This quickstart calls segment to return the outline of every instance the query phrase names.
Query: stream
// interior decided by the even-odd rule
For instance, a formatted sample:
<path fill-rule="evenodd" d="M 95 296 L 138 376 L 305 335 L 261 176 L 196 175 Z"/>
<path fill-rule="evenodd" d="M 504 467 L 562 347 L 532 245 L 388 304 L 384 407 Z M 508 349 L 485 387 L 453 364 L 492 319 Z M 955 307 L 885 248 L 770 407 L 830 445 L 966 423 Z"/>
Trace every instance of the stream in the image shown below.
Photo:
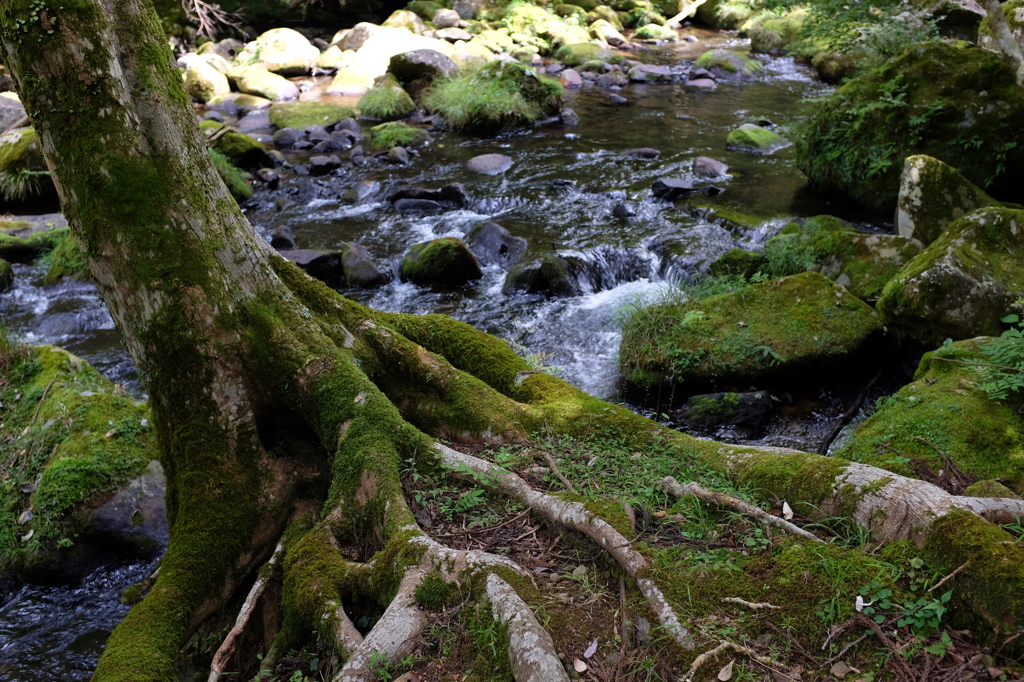
<path fill-rule="evenodd" d="M 619 317 L 640 301 L 653 300 L 735 246 L 756 250 L 791 217 L 832 213 L 872 231 L 871 218 L 807 192 L 791 147 L 766 157 L 725 150 L 726 133 L 741 123 L 768 120 L 784 128 L 799 112 L 799 100 L 828 91 L 809 69 L 782 58 L 769 62 L 762 78 L 748 83 L 720 83 L 715 91 L 695 91 L 680 85 L 630 85 L 617 92 L 627 103 L 611 101 L 612 91 L 586 87 L 566 93 L 566 103 L 581 117 L 579 127 L 567 128 L 556 122 L 489 140 L 439 133 L 409 167 L 400 168 L 373 161 L 360 168 L 346 166 L 334 175 L 302 179 L 304 188 L 286 179 L 275 192 L 259 192 L 245 211 L 261 235 L 286 225 L 295 233 L 298 249 L 338 249 L 347 241 L 357 241 L 379 260 L 390 262 L 395 270 L 410 245 L 440 236 L 462 236 L 475 225 L 490 219 L 529 241 L 526 262 L 552 250 L 581 257 L 601 273 L 598 284 L 582 280 L 583 296 L 563 298 L 503 294 L 504 272 L 494 265 L 484 269 L 484 278 L 465 288 L 442 292 L 395 280 L 380 289 L 342 292 L 371 307 L 393 311 L 448 314 L 502 338 L 584 390 L 610 400 L 618 400 Z M 39 680 L 87 680 L 108 632 L 127 610 L 118 600 L 121 590 L 145 576 L 152 564 L 134 564 L 95 572 L 75 586 L 0 586 L 0 681 Z M 92 284 L 75 281 L 44 287 L 40 268 L 16 265 L 16 286 L 0 297 L 0 310 L 9 330 L 30 343 L 55 343 L 89 360 L 106 375 L 140 396 L 144 391 Z M 702 154 L 729 164 L 731 179 L 714 184 L 724 189 L 722 204 L 773 218 L 754 230 L 733 230 L 692 216 L 652 197 L 650 186 L 659 177 L 690 179 L 690 161 Z M 464 183 L 472 200 L 470 207 L 433 216 L 401 215 L 385 200 L 395 189 L 422 186 L 434 188 L 454 182 Z M 814 448 L 828 425 L 811 408 L 810 416 L 748 440 L 789 447 Z M 693 59 L 715 42 L 742 49 L 737 39 L 710 33 L 699 44 L 681 43 L 647 61 Z M 472 156 L 497 152 L 513 158 L 514 166 L 501 176 L 473 175 L 463 166 Z M 379 189 L 354 206 L 338 199 L 357 182 L 379 182 Z M 662 152 L 655 162 L 625 158 L 622 151 L 649 146 Z M 613 207 L 625 202 L 636 214 L 627 221 L 612 216 Z"/>

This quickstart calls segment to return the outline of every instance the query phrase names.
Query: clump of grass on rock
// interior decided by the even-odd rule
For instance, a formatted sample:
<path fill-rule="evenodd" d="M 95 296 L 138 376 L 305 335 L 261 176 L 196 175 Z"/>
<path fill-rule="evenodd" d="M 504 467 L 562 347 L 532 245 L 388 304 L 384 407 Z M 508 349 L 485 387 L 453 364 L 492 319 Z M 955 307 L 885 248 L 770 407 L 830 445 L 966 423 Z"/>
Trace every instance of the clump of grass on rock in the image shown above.
<path fill-rule="evenodd" d="M 399 146 L 407 147 L 424 143 L 429 135 L 422 129 L 400 122 L 389 122 L 370 128 L 370 141 L 374 146 L 388 149 Z"/>
<path fill-rule="evenodd" d="M 405 91 L 393 75 L 388 74 L 383 80 L 364 94 L 359 103 L 359 109 L 362 116 L 390 121 L 406 117 L 415 111 L 416 106 L 409 94 Z"/>
<path fill-rule="evenodd" d="M 424 97 L 425 106 L 440 113 L 453 128 L 483 131 L 499 130 L 504 127 L 532 123 L 542 116 L 558 111 L 564 89 L 558 81 L 538 75 L 536 71 L 520 64 L 493 62 L 475 71 L 440 81 Z"/>

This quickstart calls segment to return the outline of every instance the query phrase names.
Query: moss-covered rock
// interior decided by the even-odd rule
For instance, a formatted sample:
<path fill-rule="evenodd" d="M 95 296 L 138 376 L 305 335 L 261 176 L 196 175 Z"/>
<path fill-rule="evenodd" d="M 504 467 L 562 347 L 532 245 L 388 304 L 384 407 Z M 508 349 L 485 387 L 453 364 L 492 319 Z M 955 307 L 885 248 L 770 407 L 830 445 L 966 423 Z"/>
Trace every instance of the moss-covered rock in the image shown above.
<path fill-rule="evenodd" d="M 672 29 L 666 26 L 655 23 L 649 23 L 637 29 L 634 37 L 638 39 L 664 40 L 673 41 L 678 39 L 677 33 Z"/>
<path fill-rule="evenodd" d="M 425 143 L 429 138 L 429 134 L 424 130 L 402 122 L 389 122 L 372 127 L 369 132 L 369 139 L 371 144 L 380 148 L 390 149 L 396 147 L 416 146 Z"/>
<path fill-rule="evenodd" d="M 1019 496 L 1015 492 L 997 480 L 991 479 L 984 479 L 976 482 L 970 485 L 963 490 L 963 495 L 970 497 L 1001 498 L 1014 498 Z"/>
<path fill-rule="evenodd" d="M 877 298 L 887 283 L 906 264 L 919 254 L 922 248 L 918 241 L 894 235 L 861 234 L 832 216 L 819 216 L 805 220 L 802 225 L 790 224 L 778 235 L 769 240 L 765 245 L 763 270 L 772 276 L 784 276 L 810 270 L 818 271 L 846 288 L 857 297 L 865 300 Z"/>
<path fill-rule="evenodd" d="M 773 131 L 754 124 L 746 123 L 729 132 L 726 142 L 726 148 L 730 150 L 743 151 L 765 155 L 770 154 L 780 149 L 790 146 L 790 142 L 781 135 Z"/>
<path fill-rule="evenodd" d="M 0 338 L 0 361 L 4 369 L 0 383 L 0 402 L 5 407 L 0 433 L 0 466 L 5 474 L 0 491 L 0 570 L 49 568 L 66 560 L 90 529 L 93 511 L 107 501 L 121 486 L 140 474 L 157 454 L 154 432 L 148 421 L 148 409 L 117 391 L 113 385 L 84 361 L 60 349 L 47 346 L 32 348 L 18 345 Z"/>
<path fill-rule="evenodd" d="M 53 284 L 66 277 L 81 280 L 90 278 L 86 256 L 79 243 L 67 228 L 53 231 L 53 248 L 42 256 L 41 262 L 46 268 L 44 283 Z"/>
<path fill-rule="evenodd" d="M 271 105 L 268 113 L 271 123 L 278 128 L 292 128 L 298 130 L 302 130 L 312 125 L 330 126 L 353 116 L 355 112 L 350 108 L 322 102 L 294 102 L 292 103 L 275 103 Z"/>
<path fill-rule="evenodd" d="M 394 11 L 386 20 L 381 23 L 381 26 L 404 29 L 416 34 L 423 34 L 427 29 L 426 24 L 416 13 L 407 9 L 400 9 Z"/>
<path fill-rule="evenodd" d="M 705 68 L 717 78 L 724 79 L 735 79 L 748 80 L 753 78 L 763 70 L 763 66 L 757 61 L 744 56 L 738 52 L 721 48 L 717 48 L 708 51 L 701 55 L 694 64 L 698 68 Z"/>
<path fill-rule="evenodd" d="M 757 3 L 740 0 L 707 0 L 696 9 L 695 18 L 698 23 L 711 28 L 728 30 L 737 29 L 751 17 L 760 8 Z"/>
<path fill-rule="evenodd" d="M 654 25 L 663 26 L 666 22 L 666 18 L 659 13 L 646 7 L 636 7 L 626 13 L 623 23 L 628 27 L 639 29 L 649 25 Z"/>
<path fill-rule="evenodd" d="M 778 55 L 784 53 L 789 46 L 796 42 L 809 14 L 805 8 L 798 7 L 791 10 L 777 14 L 773 13 L 761 13 L 743 25 L 750 39 L 752 51 Z"/>
<path fill-rule="evenodd" d="M 509 34 L 517 43 L 537 45 L 542 55 L 546 55 L 562 46 L 589 42 L 589 37 L 585 29 L 577 25 L 568 23 L 560 17 L 536 5 L 518 4 L 511 7 L 505 18 L 505 23 L 509 30 Z"/>
<path fill-rule="evenodd" d="M 592 24 L 599 20 L 603 20 L 607 22 L 618 31 L 622 31 L 624 28 L 623 22 L 616 11 L 607 5 L 598 5 L 588 12 L 587 21 Z"/>
<path fill-rule="evenodd" d="M 9 131 L 0 136 L 0 197 L 12 201 L 19 201 L 41 196 L 54 195 L 55 189 L 48 173 L 42 154 L 40 141 L 34 127 L 23 127 Z"/>
<path fill-rule="evenodd" d="M 541 76 L 533 69 L 511 62 L 493 62 L 476 71 L 438 82 L 423 98 L 424 105 L 441 113 L 449 125 L 457 128 L 490 131 L 498 130 L 505 126 L 531 123 L 546 114 L 558 112 L 564 90 L 557 80 Z"/>
<path fill-rule="evenodd" d="M 764 266 L 765 260 L 764 255 L 737 248 L 733 248 L 711 263 L 708 269 L 708 273 L 713 276 L 737 276 L 747 279 L 754 275 Z"/>
<path fill-rule="evenodd" d="M 588 269 L 587 264 L 576 256 L 563 256 L 556 253 L 549 253 L 534 262 L 513 267 L 506 277 L 502 290 L 507 294 L 521 293 L 560 297 L 578 296 L 584 292 L 580 284 L 581 278 L 586 278 Z"/>
<path fill-rule="evenodd" d="M 896 214 L 896 228 L 899 235 L 914 238 L 927 245 L 936 239 L 950 223 L 980 208 L 1001 205 L 947 164 L 926 155 L 913 155 L 905 160 L 902 174 Z"/>
<path fill-rule="evenodd" d="M 223 124 L 215 121 L 203 121 L 199 126 L 210 134 L 219 133 L 218 137 L 214 143 L 214 148 L 222 154 L 235 165 L 244 169 L 257 169 L 274 165 L 264 146 L 249 136 L 235 130 L 228 130 L 222 133 Z"/>
<path fill-rule="evenodd" d="M 865 349 L 882 331 L 881 317 L 866 304 L 818 273 L 806 273 L 751 286 L 736 293 L 680 303 L 657 304 L 637 311 L 624 324 L 620 356 L 624 377 L 644 389 L 664 383 L 686 383 L 699 387 L 741 381 L 746 384 L 851 363 L 857 352 Z"/>
<path fill-rule="evenodd" d="M 915 45 L 882 65 L 851 80 L 812 107 L 808 117 L 795 136 L 798 165 L 817 189 L 842 191 L 869 208 L 890 212 L 895 209 L 904 157 L 925 153 L 954 167 L 970 181 L 988 190 L 997 198 L 1019 195 L 1018 177 L 1024 174 L 1024 145 L 1018 144 L 1019 123 L 1024 117 L 1024 94 L 1015 82 L 1013 74 L 1001 56 L 988 50 L 966 49 L 940 42 Z"/>
<path fill-rule="evenodd" d="M 622 56 L 593 43 L 588 42 L 563 46 L 556 51 L 554 58 L 568 66 L 578 66 L 593 60 L 615 64 L 623 62 Z"/>
<path fill-rule="evenodd" d="M 194 59 L 186 69 L 184 85 L 186 91 L 194 101 L 204 103 L 219 95 L 230 93 L 230 86 L 227 76 L 219 71 L 206 61 L 201 59 Z"/>
<path fill-rule="evenodd" d="M 459 286 L 483 276 L 479 264 L 466 245 L 460 239 L 448 237 L 433 240 L 413 245 L 406 254 L 401 265 L 401 276 L 405 279 L 420 285 Z"/>
<path fill-rule="evenodd" d="M 361 97 L 358 107 L 361 115 L 386 121 L 390 121 L 405 117 L 417 109 L 412 97 L 405 90 L 394 75 L 388 74 Z"/>
<path fill-rule="evenodd" d="M 314 46 L 303 35 L 292 29 L 286 28 L 274 28 L 260 35 L 255 41 L 248 43 L 235 59 L 237 63 L 244 66 L 259 65 L 272 72 L 284 76 L 298 76 L 308 74 L 316 63 L 320 56 L 320 51 Z"/>
<path fill-rule="evenodd" d="M 980 339 L 972 339 L 941 347 L 923 357 L 912 382 L 890 397 L 881 401 L 879 407 L 834 454 L 839 457 L 870 464 L 902 475 L 936 481 L 941 470 L 951 474 L 949 461 L 971 479 L 1002 479 L 1016 491 L 1024 491 L 1024 425 L 1018 412 L 1024 402 L 1018 395 L 1009 400 L 992 401 L 978 388 L 979 376 L 976 368 L 962 363 L 984 362 L 988 360 L 979 349 Z"/>
<path fill-rule="evenodd" d="M 904 336 L 937 346 L 946 338 L 963 339 L 981 335 L 998 335 L 1004 327 L 1000 320 L 1009 312 L 1021 312 L 1021 300 L 1024 296 L 1024 273 L 1022 251 L 1024 244 L 1024 211 L 1001 208 L 982 209 L 956 221 L 937 239 L 920 254 L 900 270 L 884 289 L 877 306 L 891 329 Z"/>

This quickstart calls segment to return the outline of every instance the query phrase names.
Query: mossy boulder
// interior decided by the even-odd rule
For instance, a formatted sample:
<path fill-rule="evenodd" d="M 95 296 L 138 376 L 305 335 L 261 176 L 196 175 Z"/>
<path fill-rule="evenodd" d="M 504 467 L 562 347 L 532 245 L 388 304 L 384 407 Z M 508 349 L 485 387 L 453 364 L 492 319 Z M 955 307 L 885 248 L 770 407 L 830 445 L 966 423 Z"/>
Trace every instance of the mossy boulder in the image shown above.
<path fill-rule="evenodd" d="M 634 38 L 641 39 L 661 40 L 674 41 L 678 39 L 677 33 L 672 29 L 666 26 L 655 23 L 649 23 L 637 29 Z"/>
<path fill-rule="evenodd" d="M 497 131 L 504 127 L 532 123 L 542 116 L 555 113 L 559 110 L 564 89 L 557 80 L 541 76 L 533 69 L 514 62 L 500 62 L 494 61 L 474 72 L 462 74 L 454 78 L 441 80 L 423 96 L 425 106 L 442 114 L 448 124 L 456 128 L 483 131 Z"/>
<path fill-rule="evenodd" d="M 429 134 L 424 130 L 402 122 L 389 122 L 372 127 L 369 132 L 369 142 L 376 147 L 387 149 L 399 147 L 417 146 L 423 144 L 429 140 Z"/>
<path fill-rule="evenodd" d="M 230 86 L 227 76 L 215 68 L 205 60 L 195 58 L 186 69 L 184 84 L 185 90 L 194 101 L 203 103 L 207 102 L 217 95 L 223 95 L 230 92 Z"/>
<path fill-rule="evenodd" d="M 1001 498 L 1015 498 L 1019 496 L 1012 490 L 999 481 L 992 479 L 984 479 L 976 482 L 970 485 L 963 490 L 963 495 L 970 497 Z"/>
<path fill-rule="evenodd" d="M 4 181 L 0 183 L 0 198 L 11 200 L 29 199 L 35 196 L 43 196 L 55 194 L 55 189 L 49 175 L 42 155 L 40 139 L 34 128 L 24 127 L 12 130 L 0 135 L 0 175 Z"/>
<path fill-rule="evenodd" d="M 93 528 L 93 513 L 157 457 L 156 441 L 146 406 L 124 395 L 85 361 L 52 346 L 26 347 L 5 339 L 0 339 L 0 361 L 4 369 L 0 383 L 0 402 L 4 407 L 4 419 L 0 429 L 0 466 L 5 474 L 0 491 L 0 570 L 61 572 L 69 567 L 70 560 L 81 553 Z"/>
<path fill-rule="evenodd" d="M 380 264 L 365 247 L 357 243 L 346 243 L 341 254 L 341 264 L 346 283 L 349 287 L 372 288 L 387 284 L 393 277 L 392 271 L 387 267 Z"/>
<path fill-rule="evenodd" d="M 819 272 L 847 289 L 857 297 L 865 300 L 877 298 L 890 280 L 908 263 L 922 251 L 922 245 L 916 240 L 894 235 L 862 234 L 831 216 L 819 216 L 805 220 L 801 226 L 793 222 L 765 244 L 763 269 L 771 276 L 783 276 L 811 270 Z"/>
<path fill-rule="evenodd" d="M 394 75 L 388 73 L 360 98 L 358 108 L 362 116 L 388 121 L 404 118 L 416 110 L 416 105 L 412 98 L 405 90 Z"/>
<path fill-rule="evenodd" d="M 578 66 L 593 60 L 615 64 L 623 62 L 622 56 L 599 45 L 587 42 L 562 46 L 556 51 L 554 58 L 568 66 Z"/>
<path fill-rule="evenodd" d="M 0 258 L 16 263 L 30 263 L 54 248 L 70 231 L 65 222 L 62 226 L 38 226 L 31 222 L 19 220 L 6 220 L 0 219 Z"/>
<path fill-rule="evenodd" d="M 899 235 L 917 239 L 925 244 L 930 244 L 954 221 L 980 208 L 1001 205 L 947 164 L 927 155 L 913 155 L 905 160 L 902 174 L 896 214 L 896 228 Z"/>
<path fill-rule="evenodd" d="M 13 266 L 7 261 L 0 258 L 0 293 L 1 293 L 9 289 L 12 285 L 14 281 L 14 275 Z"/>
<path fill-rule="evenodd" d="M 959 494 L 963 486 L 951 464 L 972 482 L 984 479 L 1001 479 L 1015 492 L 1024 492 L 1024 424 L 1019 411 L 1024 405 L 1024 399 L 1017 395 L 1001 401 L 990 400 L 979 388 L 979 372 L 970 363 L 990 361 L 978 348 L 985 339 L 973 339 L 954 343 L 924 355 L 911 382 L 892 396 L 881 400 L 878 408 L 833 455 L 879 467 L 898 474 L 958 486 L 953 491 Z M 948 479 L 939 481 L 940 472 L 944 472 Z"/>
<path fill-rule="evenodd" d="M 413 50 L 392 56 L 389 63 L 389 72 L 395 76 L 400 83 L 410 83 L 418 80 L 433 81 L 457 75 L 459 71 L 459 67 L 450 57 L 435 50 Z"/>
<path fill-rule="evenodd" d="M 1002 208 L 987 208 L 975 212 L 958 220 L 920 254 L 900 270 L 884 289 L 877 306 L 891 328 L 901 335 L 935 345 L 947 338 L 958 340 L 983 335 L 996 336 L 1006 327 L 1000 320 L 1009 312 L 1021 312 L 1021 301 L 1024 297 L 1024 211 Z"/>
<path fill-rule="evenodd" d="M 588 13 L 587 19 L 588 23 L 592 24 L 599 20 L 603 20 L 607 22 L 618 31 L 624 30 L 624 24 L 616 11 L 607 5 L 598 5 Z"/>
<path fill-rule="evenodd" d="M 354 115 L 354 111 L 350 108 L 322 102 L 294 102 L 292 103 L 275 103 L 271 105 L 268 113 L 271 123 L 278 128 L 292 128 L 298 130 L 302 130 L 312 125 L 318 125 L 327 127 L 335 124 Z"/>
<path fill-rule="evenodd" d="M 1024 173 L 1024 146 L 1018 142 L 1020 121 L 1024 119 L 1024 95 L 1002 56 L 988 50 L 963 48 L 941 42 L 913 46 L 876 68 L 854 78 L 815 105 L 795 136 L 798 166 L 818 190 L 843 192 L 870 209 L 891 212 L 896 206 L 904 158 L 924 153 L 951 165 L 971 181 L 999 198 L 1019 196 L 1019 179 Z"/>
<path fill-rule="evenodd" d="M 263 33 L 254 41 L 248 43 L 236 57 L 236 63 L 243 66 L 259 65 L 272 72 L 284 76 L 298 76 L 308 74 L 320 58 L 320 51 L 314 46 L 303 35 L 292 29 L 286 28 L 276 28 Z"/>
<path fill-rule="evenodd" d="M 770 380 L 792 380 L 809 373 L 851 364 L 882 332 L 881 317 L 865 303 L 818 273 L 806 273 L 754 285 L 735 293 L 679 303 L 656 304 L 637 311 L 624 324 L 620 353 L 623 376 L 631 383 L 645 389 L 664 384 L 685 383 L 695 389 L 741 382 L 745 385 Z"/>
<path fill-rule="evenodd" d="M 713 276 L 731 276 L 749 278 L 755 274 L 763 267 L 765 260 L 764 255 L 737 248 L 733 248 L 711 263 L 708 269 L 708 273 Z"/>
<path fill-rule="evenodd" d="M 707 0 L 696 9 L 695 18 L 698 23 L 711 28 L 728 30 L 737 29 L 751 17 L 755 12 L 760 10 L 760 3 L 746 2 L 742 0 Z"/>
<path fill-rule="evenodd" d="M 750 80 L 763 71 L 763 66 L 757 61 L 732 50 L 717 48 L 708 51 L 701 55 L 695 62 L 695 67 L 706 69 L 719 79 L 733 79 Z"/>
<path fill-rule="evenodd" d="M 560 17 L 534 5 L 523 4 L 512 6 L 505 18 L 505 23 L 509 30 L 509 36 L 520 36 L 519 43 L 524 44 L 530 43 L 536 45 L 543 56 L 565 45 L 584 43 L 589 42 L 589 35 L 585 29 L 577 25 L 567 23 Z"/>
<path fill-rule="evenodd" d="M 726 149 L 737 151 L 744 151 L 764 155 L 770 154 L 780 149 L 790 146 L 790 142 L 780 134 L 768 129 L 748 122 L 729 132 L 726 142 Z"/>
<path fill-rule="evenodd" d="M 743 26 L 750 39 L 752 51 L 776 55 L 783 54 L 789 46 L 796 42 L 805 23 L 808 15 L 807 9 L 801 7 L 779 14 L 761 13 Z"/>
<path fill-rule="evenodd" d="M 515 266 L 507 275 L 503 287 L 504 294 L 537 294 L 545 296 L 562 297 L 578 296 L 586 291 L 581 282 L 593 280 L 592 266 L 578 256 L 549 253 L 530 263 Z M 592 285 L 585 288 L 592 289 Z"/>
<path fill-rule="evenodd" d="M 220 134 L 214 143 L 214 148 L 225 156 L 233 164 L 240 168 L 253 170 L 275 165 L 262 144 L 245 134 L 234 130 L 228 130 Z M 199 126 L 209 134 L 219 133 L 224 124 L 214 121 L 203 121 Z"/>
<path fill-rule="evenodd" d="M 403 278 L 416 284 L 449 287 L 459 286 L 482 277 L 480 265 L 462 240 L 456 238 L 448 237 L 420 243 L 411 247 L 404 257 L 400 271 Z"/>
<path fill-rule="evenodd" d="M 285 101 L 299 99 L 299 87 L 286 78 L 274 73 L 259 65 L 235 67 L 229 75 L 238 91 L 274 101 Z"/>
<path fill-rule="evenodd" d="M 686 427 L 692 429 L 706 429 L 727 425 L 743 425 L 754 426 L 764 422 L 775 412 L 773 397 L 766 391 L 757 391 L 744 393 L 728 392 L 690 396 L 681 408 L 671 415 Z"/>
<path fill-rule="evenodd" d="M 404 29 L 418 35 L 423 33 L 428 29 L 422 18 L 414 12 L 407 9 L 400 9 L 394 11 L 386 20 L 381 23 L 381 26 L 395 28 Z"/>

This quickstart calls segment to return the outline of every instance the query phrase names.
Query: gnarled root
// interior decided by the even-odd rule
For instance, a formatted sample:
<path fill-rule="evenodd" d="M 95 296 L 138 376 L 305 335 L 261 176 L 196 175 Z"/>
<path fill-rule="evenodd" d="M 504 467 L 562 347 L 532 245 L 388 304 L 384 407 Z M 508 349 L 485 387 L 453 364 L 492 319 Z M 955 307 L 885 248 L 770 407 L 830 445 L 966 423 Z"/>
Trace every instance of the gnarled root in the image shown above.
<path fill-rule="evenodd" d="M 516 682 L 568 682 L 569 678 L 555 651 L 553 641 L 548 632 L 541 627 L 524 601 L 503 579 L 492 573 L 487 577 L 486 594 L 491 603 L 495 619 L 508 626 L 509 646 L 509 656 Z"/>
<path fill-rule="evenodd" d="M 566 500 L 534 490 L 518 476 L 481 459 L 459 452 L 440 444 L 433 445 L 443 465 L 456 472 L 470 470 L 483 479 L 475 482 L 510 496 L 527 506 L 541 517 L 556 525 L 581 532 L 612 556 L 634 581 L 656 615 L 660 623 L 679 645 L 686 649 L 693 648 L 693 642 L 689 631 L 681 622 L 659 587 L 648 576 L 650 566 L 644 557 L 630 547 L 630 541 L 608 523 L 588 510 L 583 504 Z"/>

